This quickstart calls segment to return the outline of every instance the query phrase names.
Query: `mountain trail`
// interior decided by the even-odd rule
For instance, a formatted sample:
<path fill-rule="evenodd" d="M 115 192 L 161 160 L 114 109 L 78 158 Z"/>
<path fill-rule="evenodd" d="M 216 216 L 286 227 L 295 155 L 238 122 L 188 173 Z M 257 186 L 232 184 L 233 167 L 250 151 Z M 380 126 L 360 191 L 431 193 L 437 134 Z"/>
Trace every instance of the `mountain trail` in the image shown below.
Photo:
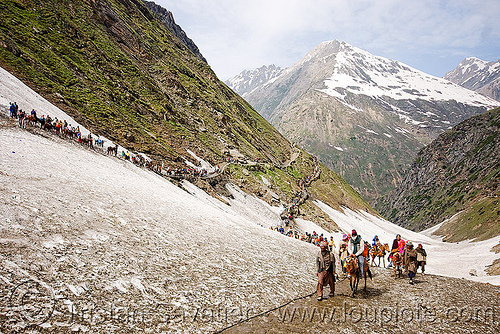
<path fill-rule="evenodd" d="M 223 331 L 224 334 L 237 333 L 316 333 L 321 332 L 344 333 L 411 333 L 417 330 L 421 333 L 497 333 L 500 328 L 500 287 L 461 279 L 430 275 L 417 274 L 415 285 L 409 285 L 406 276 L 396 279 L 392 277 L 393 270 L 372 267 L 373 281 L 368 280 L 366 293 L 362 288 L 363 281 L 360 281 L 360 289 L 355 297 L 351 299 L 348 280 L 336 284 L 335 296 L 319 302 L 315 297 L 304 298 L 256 318 L 243 322 Z"/>

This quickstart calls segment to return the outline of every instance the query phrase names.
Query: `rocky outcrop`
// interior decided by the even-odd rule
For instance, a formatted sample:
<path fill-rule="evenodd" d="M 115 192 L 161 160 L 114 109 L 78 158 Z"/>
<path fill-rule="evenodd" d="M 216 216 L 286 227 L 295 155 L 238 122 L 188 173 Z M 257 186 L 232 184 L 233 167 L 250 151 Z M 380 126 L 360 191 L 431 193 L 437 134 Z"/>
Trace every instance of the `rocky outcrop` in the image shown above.
<path fill-rule="evenodd" d="M 422 149 L 406 174 L 400 187 L 385 197 L 377 207 L 386 218 L 402 226 L 416 230 L 422 230 L 447 220 L 450 220 L 441 227 L 441 233 L 451 241 L 474 237 L 485 238 L 500 234 L 500 206 L 499 202 L 500 188 L 500 108 L 491 111 L 467 120 L 441 135 L 428 146 Z"/>
<path fill-rule="evenodd" d="M 182 28 L 178 25 L 175 22 L 172 12 L 158 5 L 152 1 L 144 1 L 147 8 L 160 19 L 171 32 L 190 50 L 200 59 L 206 63 L 208 63 L 195 43 L 190 39 Z"/>
<path fill-rule="evenodd" d="M 453 71 L 451 71 L 445 74 L 444 78 L 452 82 L 500 101 L 500 60 L 496 61 L 488 62 L 482 60 L 474 57 L 464 59 Z"/>

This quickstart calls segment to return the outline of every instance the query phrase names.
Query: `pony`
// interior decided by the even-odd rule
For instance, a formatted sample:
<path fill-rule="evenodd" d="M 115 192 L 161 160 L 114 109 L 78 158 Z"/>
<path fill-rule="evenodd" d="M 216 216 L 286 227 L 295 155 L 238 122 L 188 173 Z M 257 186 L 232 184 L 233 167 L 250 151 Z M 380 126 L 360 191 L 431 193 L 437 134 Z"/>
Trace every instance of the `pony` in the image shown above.
<path fill-rule="evenodd" d="M 91 146 L 92 142 L 91 138 L 90 141 L 87 137 L 81 136 L 80 139 L 80 143 L 86 146 L 88 146 L 92 148 L 94 146 Z"/>
<path fill-rule="evenodd" d="M 64 128 L 62 132 L 63 132 L 63 135 L 67 137 L 72 138 L 76 136 L 76 133 L 74 131 L 67 128 Z"/>
<path fill-rule="evenodd" d="M 27 119 L 30 125 L 35 126 L 38 121 L 38 119 L 33 115 L 29 115 L 28 114 Z"/>
<path fill-rule="evenodd" d="M 118 145 L 117 143 L 116 146 L 112 147 L 113 146 L 108 146 L 107 151 L 108 154 L 113 154 L 113 152 L 115 156 L 117 155 Z"/>
<path fill-rule="evenodd" d="M 42 124 L 42 129 L 49 131 L 51 131 L 54 127 L 50 122 L 44 121 L 46 122 Z"/>
<path fill-rule="evenodd" d="M 357 257 L 351 254 L 345 259 L 345 263 L 346 271 L 350 277 L 350 286 L 352 293 L 353 298 L 356 292 L 362 274 L 364 278 L 364 291 L 366 291 L 367 273 L 371 280 L 372 279 L 372 275 L 369 269 L 369 264 L 365 262 L 363 273 L 361 274 Z"/>
<path fill-rule="evenodd" d="M 360 270 L 358 264 L 357 258 L 351 255 L 345 259 L 345 264 L 346 272 L 348 273 L 349 277 L 350 284 L 350 288 L 352 292 L 352 297 L 354 297 L 356 291 L 359 283 L 359 274 Z"/>
<path fill-rule="evenodd" d="M 386 253 L 389 249 L 389 247 L 387 243 L 385 243 L 385 244 L 377 246 L 378 245 L 373 246 L 372 250 L 370 251 L 370 255 L 372 259 L 372 267 L 375 263 L 375 258 L 378 257 L 378 267 L 380 267 L 381 258 L 383 262 L 383 266 L 385 269 L 385 257 Z"/>

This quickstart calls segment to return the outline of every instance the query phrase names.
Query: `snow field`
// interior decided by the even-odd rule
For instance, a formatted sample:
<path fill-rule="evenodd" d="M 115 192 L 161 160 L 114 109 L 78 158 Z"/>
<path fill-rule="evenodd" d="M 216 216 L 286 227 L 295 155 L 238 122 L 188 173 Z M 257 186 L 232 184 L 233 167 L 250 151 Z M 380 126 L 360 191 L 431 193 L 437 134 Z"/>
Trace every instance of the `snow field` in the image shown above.
<path fill-rule="evenodd" d="M 0 276 L 13 285 L 20 281 L 30 279 L 43 281 L 58 293 L 75 294 L 76 287 L 86 286 L 91 299 L 105 294 L 113 296 L 113 300 L 138 303 L 147 301 L 151 305 L 162 302 L 188 309 L 195 307 L 219 305 L 264 309 L 312 291 L 315 285 L 314 266 L 316 247 L 284 236 L 268 229 L 279 219 L 279 210 L 234 188 L 235 199 L 229 207 L 188 183 L 184 184 L 189 193 L 156 174 L 115 158 L 103 156 L 64 142 L 40 137 L 18 129 L 9 130 L 1 129 L 0 134 L 0 185 L 2 189 L 0 207 L 0 243 L 5 244 L 18 244 L 0 255 Z"/>

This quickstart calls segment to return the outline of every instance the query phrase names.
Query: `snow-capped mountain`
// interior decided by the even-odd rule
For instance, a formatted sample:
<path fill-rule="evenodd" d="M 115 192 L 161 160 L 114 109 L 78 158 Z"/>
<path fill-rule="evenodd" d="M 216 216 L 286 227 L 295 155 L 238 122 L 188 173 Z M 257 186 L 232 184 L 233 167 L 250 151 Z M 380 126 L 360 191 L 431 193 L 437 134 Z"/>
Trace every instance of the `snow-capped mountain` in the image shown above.
<path fill-rule="evenodd" d="M 342 42 L 340 52 L 335 54 L 335 63 L 333 74 L 325 80 L 326 89 L 321 90 L 330 95 L 344 100 L 348 92 L 359 95 L 365 95 L 377 98 L 388 97 L 397 100 L 405 100 L 420 99 L 428 101 L 439 101 L 453 100 L 466 105 L 491 107 L 499 104 L 494 101 L 462 88 L 438 77 L 432 76 L 408 66 L 400 62 L 381 57 L 375 56 L 365 51 Z M 335 42 L 327 42 L 319 48 L 324 48 Z"/>
<path fill-rule="evenodd" d="M 452 71 L 445 74 L 444 78 L 463 87 L 467 88 L 500 101 L 500 60 L 493 62 L 487 62 L 474 57 L 470 57 L 465 59 Z"/>
<path fill-rule="evenodd" d="M 441 133 L 467 118 L 497 106 L 499 102 L 462 87 L 447 80 L 429 75 L 397 61 L 373 55 L 368 52 L 340 41 L 322 42 L 294 65 L 282 71 L 280 75 L 246 94 L 245 99 L 286 136 L 319 157 L 330 167 L 337 172 L 369 200 L 373 199 L 397 186 L 401 180 L 401 173 L 411 162 L 418 149 L 429 143 Z"/>
<path fill-rule="evenodd" d="M 268 66 L 265 65 L 257 69 L 253 70 L 246 70 L 235 76 L 224 82 L 242 97 L 243 97 L 257 87 L 266 83 L 279 76 L 282 72 L 282 68 L 273 64 Z"/>

